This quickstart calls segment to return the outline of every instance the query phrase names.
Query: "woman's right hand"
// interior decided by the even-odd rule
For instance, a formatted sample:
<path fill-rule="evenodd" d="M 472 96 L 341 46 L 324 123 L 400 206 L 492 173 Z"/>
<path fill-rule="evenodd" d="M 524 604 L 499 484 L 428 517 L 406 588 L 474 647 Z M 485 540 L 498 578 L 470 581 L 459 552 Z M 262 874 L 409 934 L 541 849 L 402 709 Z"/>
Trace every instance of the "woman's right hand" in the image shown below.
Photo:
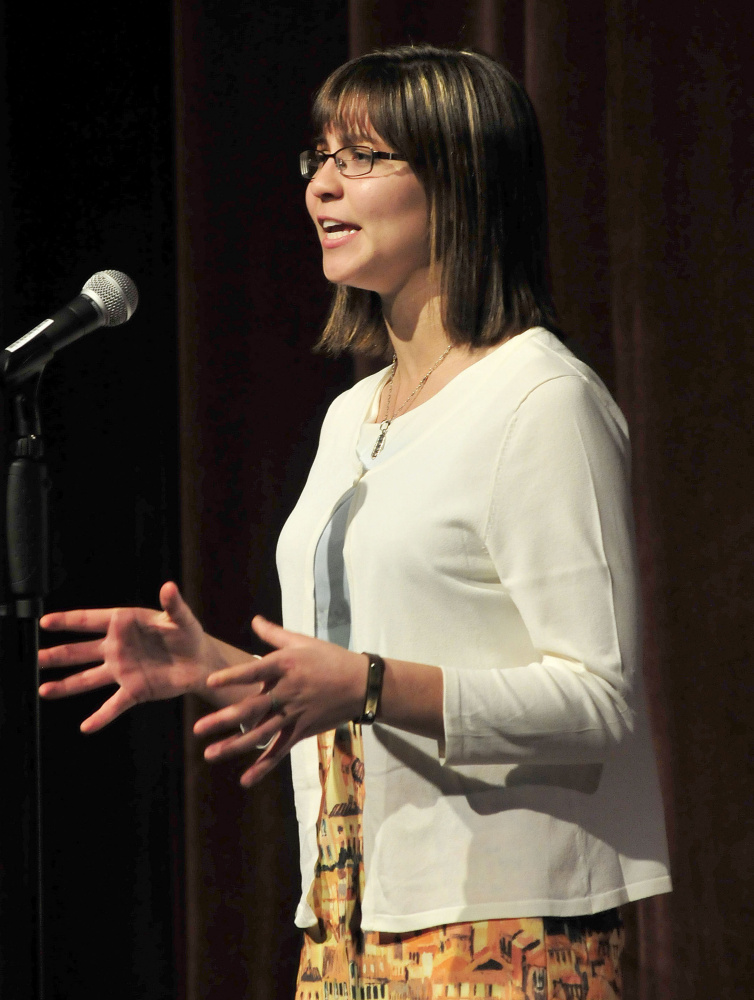
<path fill-rule="evenodd" d="M 39 652 L 39 668 L 93 666 L 60 680 L 43 683 L 38 691 L 46 699 L 63 698 L 113 684 L 118 684 L 118 690 L 81 724 L 81 732 L 90 733 L 99 730 L 136 704 L 175 697 L 191 692 L 204 693 L 206 676 L 219 666 L 216 648 L 183 599 L 176 585 L 169 581 L 162 586 L 159 597 L 162 611 L 140 608 L 118 608 L 56 612 L 44 615 L 39 624 L 43 630 L 99 633 L 101 637 L 52 647 Z"/>

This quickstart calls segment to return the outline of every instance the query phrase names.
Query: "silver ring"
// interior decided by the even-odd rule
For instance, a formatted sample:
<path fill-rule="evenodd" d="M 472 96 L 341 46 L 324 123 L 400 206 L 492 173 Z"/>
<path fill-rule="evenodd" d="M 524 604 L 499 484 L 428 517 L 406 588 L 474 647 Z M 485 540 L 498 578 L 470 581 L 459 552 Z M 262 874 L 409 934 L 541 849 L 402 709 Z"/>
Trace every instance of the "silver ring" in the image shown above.
<path fill-rule="evenodd" d="M 276 734 L 274 734 L 264 743 L 259 743 L 254 745 L 256 749 L 263 750 L 267 748 L 272 742 Z M 241 723 L 239 727 L 242 734 L 245 735 L 250 731 Z"/>

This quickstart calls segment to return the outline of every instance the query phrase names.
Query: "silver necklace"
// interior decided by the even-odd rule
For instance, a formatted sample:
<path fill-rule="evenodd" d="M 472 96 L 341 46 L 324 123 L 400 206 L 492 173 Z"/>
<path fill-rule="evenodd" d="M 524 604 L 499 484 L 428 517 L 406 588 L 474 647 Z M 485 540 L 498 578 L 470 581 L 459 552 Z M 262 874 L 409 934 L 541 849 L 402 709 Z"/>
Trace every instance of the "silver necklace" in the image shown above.
<path fill-rule="evenodd" d="M 383 448 L 386 436 L 392 421 L 410 404 L 423 388 L 430 376 L 446 358 L 454 345 L 450 344 L 443 353 L 423 377 L 416 387 L 402 404 L 390 416 L 390 408 L 392 397 L 394 380 L 397 368 L 397 357 L 394 353 L 388 385 L 388 396 L 386 408 L 386 418 L 379 424 L 380 432 L 371 454 L 372 459 L 376 458 Z"/>

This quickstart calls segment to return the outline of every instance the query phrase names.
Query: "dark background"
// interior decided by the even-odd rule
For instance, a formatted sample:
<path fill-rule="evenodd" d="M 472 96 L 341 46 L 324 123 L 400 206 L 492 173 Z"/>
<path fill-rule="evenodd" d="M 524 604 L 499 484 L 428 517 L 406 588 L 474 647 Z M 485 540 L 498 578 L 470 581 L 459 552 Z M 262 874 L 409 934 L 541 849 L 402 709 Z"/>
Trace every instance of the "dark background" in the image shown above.
<path fill-rule="evenodd" d="M 656 4 L 647 0 L 481 0 L 456 4 L 313 0 L 309 4 L 140 0 L 130 3 L 0 6 L 1 335 L 8 344 L 75 295 L 92 272 L 112 267 L 128 272 L 140 287 L 140 309 L 129 325 L 95 334 L 61 353 L 44 376 L 42 411 L 51 480 L 51 608 L 155 602 L 160 582 L 177 577 L 207 628 L 232 642 L 253 647 L 247 623 L 254 611 L 279 615 L 273 552 L 277 533 L 300 488 L 327 402 L 352 380 L 352 366 L 310 354 L 330 298 L 304 209 L 295 156 L 308 140 L 307 112 L 314 88 L 349 55 L 400 41 L 466 42 L 503 57 L 525 82 L 539 113 L 548 160 L 552 276 L 561 319 L 614 390 L 631 423 L 646 617 L 646 669 L 666 801 L 676 892 L 626 909 L 633 939 L 625 970 L 634 996 L 646 1000 L 750 996 L 751 889 L 752 549 L 752 243 L 754 239 L 752 13 L 731 3 Z M 98 698 L 42 705 L 45 967 L 48 999 L 236 1000 L 291 996 L 297 951 L 291 916 L 297 889 L 297 858 L 288 775 L 281 771 L 251 793 L 240 791 L 235 767 L 207 768 L 189 732 L 199 705 L 144 706 L 96 736 L 82 738 L 77 726 Z"/>
<path fill-rule="evenodd" d="M 172 86 L 172 14 L 168 4 L 52 5 L 2 4 L 3 92 L 1 108 L 2 342 L 7 344 L 74 297 L 91 274 L 106 267 L 126 271 L 140 288 L 140 308 L 127 326 L 101 331 L 67 349 L 48 367 L 42 383 L 41 406 L 49 472 L 51 608 L 155 602 L 158 583 L 179 573 L 174 142 Z M 44 946 L 48 998 L 175 996 L 182 963 L 183 753 L 180 704 L 161 704 L 122 719 L 93 740 L 78 734 L 78 723 L 98 702 L 94 695 L 79 702 L 41 705 L 44 854 Z M 23 928 L 18 940 L 1 943 L 22 961 Z"/>

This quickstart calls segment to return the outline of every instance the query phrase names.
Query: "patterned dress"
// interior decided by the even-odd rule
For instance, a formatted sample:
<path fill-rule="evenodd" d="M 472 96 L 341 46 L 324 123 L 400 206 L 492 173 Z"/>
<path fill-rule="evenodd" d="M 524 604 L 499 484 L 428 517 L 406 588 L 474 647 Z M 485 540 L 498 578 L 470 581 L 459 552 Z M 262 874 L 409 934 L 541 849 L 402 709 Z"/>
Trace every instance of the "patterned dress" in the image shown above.
<path fill-rule="evenodd" d="M 352 725 L 318 736 L 322 796 L 317 831 L 319 854 L 313 889 L 313 908 L 319 924 L 305 932 L 296 990 L 296 1000 L 328 1000 L 342 997 L 351 1000 L 432 1000 L 439 997 L 495 997 L 507 1000 L 617 1000 L 621 998 L 620 958 L 624 936 L 622 923 L 616 910 L 581 918 L 515 918 L 444 925 L 410 933 L 361 932 L 360 905 L 364 880 L 361 818 L 364 798 L 364 769 L 360 727 Z"/>

